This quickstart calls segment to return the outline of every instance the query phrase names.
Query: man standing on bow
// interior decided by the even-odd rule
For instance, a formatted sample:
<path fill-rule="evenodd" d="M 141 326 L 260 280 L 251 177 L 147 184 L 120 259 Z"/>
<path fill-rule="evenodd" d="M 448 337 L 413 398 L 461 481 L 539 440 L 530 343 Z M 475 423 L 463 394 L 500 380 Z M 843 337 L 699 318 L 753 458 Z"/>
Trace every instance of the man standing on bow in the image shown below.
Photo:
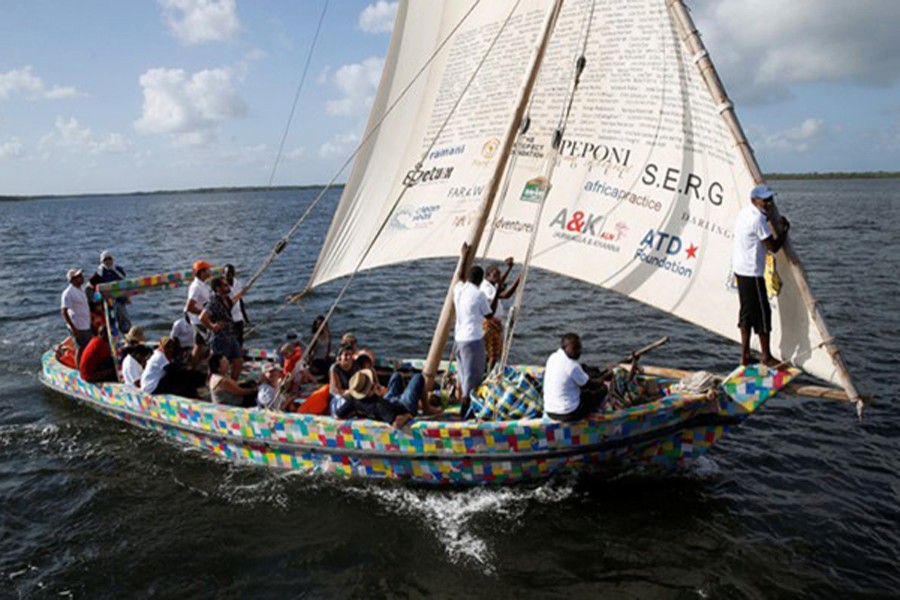
<path fill-rule="evenodd" d="M 97 269 L 97 274 L 100 278 L 101 283 L 104 283 L 121 280 L 126 278 L 126 274 L 123 268 L 115 264 L 113 255 L 110 250 L 104 250 L 100 256 L 100 263 Z M 114 311 L 116 323 L 120 335 L 123 335 L 131 329 L 131 324 L 130 319 L 127 313 L 127 305 L 129 301 L 126 296 L 121 296 L 116 298 Z"/>
<path fill-rule="evenodd" d="M 460 414 L 465 416 L 469 405 L 469 393 L 480 385 L 485 375 L 486 357 L 482 321 L 484 317 L 493 317 L 500 294 L 495 295 L 493 301 L 489 302 L 479 288 L 485 276 L 482 267 L 472 266 L 466 275 L 464 271 L 465 259 L 469 249 L 468 243 L 464 243 L 461 252 L 463 258 L 460 262 L 460 270 L 457 275 L 458 280 L 453 289 L 453 297 L 455 312 L 454 339 L 457 351 L 457 366 L 459 389 L 461 396 L 462 406 Z"/>
<path fill-rule="evenodd" d="M 507 257 L 504 262 L 506 268 L 502 274 L 499 265 L 495 264 L 488 267 L 484 279 L 479 287 L 489 302 L 493 302 L 495 297 L 499 298 L 494 315 L 489 318 L 485 318 L 483 322 L 485 348 L 487 360 L 487 369 L 491 370 L 500 359 L 503 353 L 504 329 L 503 319 L 504 315 L 502 300 L 510 298 L 518 287 L 521 271 L 510 286 L 506 287 L 506 281 L 512 269 L 514 262 L 512 257 Z"/>
<path fill-rule="evenodd" d="M 751 192 L 751 203 L 743 208 L 738 214 L 735 227 L 732 263 L 740 299 L 739 326 L 741 333 L 742 351 L 741 362 L 744 366 L 753 362 L 750 348 L 751 330 L 759 335 L 762 364 L 773 366 L 779 362 L 772 357 L 770 349 L 771 313 L 765 279 L 766 252 L 777 253 L 785 243 L 790 225 L 784 217 L 780 218 L 779 236 L 775 240 L 767 221 L 772 217 L 774 192 L 767 185 L 757 185 Z"/>

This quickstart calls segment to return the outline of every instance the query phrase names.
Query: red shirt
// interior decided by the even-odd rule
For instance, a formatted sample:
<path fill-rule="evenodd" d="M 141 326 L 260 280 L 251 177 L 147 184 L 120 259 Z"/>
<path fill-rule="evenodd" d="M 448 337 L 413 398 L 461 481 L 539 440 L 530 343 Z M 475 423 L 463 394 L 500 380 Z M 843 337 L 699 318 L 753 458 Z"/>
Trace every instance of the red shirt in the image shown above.
<path fill-rule="evenodd" d="M 94 336 L 85 348 L 82 353 L 80 365 L 80 374 L 82 379 L 89 382 L 94 381 L 97 371 L 107 369 L 112 367 L 110 346 L 107 340 L 97 336 Z"/>

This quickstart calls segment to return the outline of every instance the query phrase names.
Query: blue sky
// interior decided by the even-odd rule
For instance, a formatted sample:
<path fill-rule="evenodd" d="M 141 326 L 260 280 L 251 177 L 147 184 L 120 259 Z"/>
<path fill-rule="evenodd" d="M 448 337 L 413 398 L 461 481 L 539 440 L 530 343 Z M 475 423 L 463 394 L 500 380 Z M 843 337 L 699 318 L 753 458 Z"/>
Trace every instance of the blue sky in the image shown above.
<path fill-rule="evenodd" d="M 224 186 L 266 186 L 324 0 L 283 1 L 267 0 L 86 0 L 82 2 L 31 0 L 4 3 L 0 31 L 0 195 L 125 192 Z M 754 0 L 694 0 L 689 3 L 765 171 L 900 170 L 900 40 L 900 2 L 893 0 Z M 276 185 L 326 183 L 351 152 L 362 131 L 388 42 L 396 3 L 385 1 L 331 0 L 275 181 Z"/>

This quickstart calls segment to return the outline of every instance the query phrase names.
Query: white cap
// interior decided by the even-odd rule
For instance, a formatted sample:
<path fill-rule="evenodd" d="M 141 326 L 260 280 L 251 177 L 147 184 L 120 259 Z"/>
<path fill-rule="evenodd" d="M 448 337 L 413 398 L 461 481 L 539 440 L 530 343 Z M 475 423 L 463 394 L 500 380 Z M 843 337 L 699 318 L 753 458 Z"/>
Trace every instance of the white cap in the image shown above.
<path fill-rule="evenodd" d="M 78 269 L 72 268 L 74 269 L 69 269 L 67 272 L 67 280 L 71 282 L 74 278 L 78 276 L 83 274 L 83 270 L 82 269 Z"/>
<path fill-rule="evenodd" d="M 101 262 L 106 260 L 108 258 L 113 258 L 113 253 L 109 250 L 105 250 L 101 253 L 100 258 Z"/>
<path fill-rule="evenodd" d="M 763 199 L 767 199 L 771 198 L 775 195 L 773 191 L 766 185 L 758 185 L 752 189 L 750 195 L 751 199 L 756 198 Z"/>

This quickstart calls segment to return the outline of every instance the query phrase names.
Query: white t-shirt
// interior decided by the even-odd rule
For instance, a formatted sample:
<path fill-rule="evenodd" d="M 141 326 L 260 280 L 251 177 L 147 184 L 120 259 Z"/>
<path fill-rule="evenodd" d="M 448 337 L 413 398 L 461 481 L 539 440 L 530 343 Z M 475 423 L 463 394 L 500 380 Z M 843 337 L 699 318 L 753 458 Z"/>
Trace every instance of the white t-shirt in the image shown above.
<path fill-rule="evenodd" d="M 487 299 L 489 304 L 493 302 L 494 298 L 498 291 L 498 287 L 485 279 L 480 285 L 479 289 Z M 502 300 L 498 300 L 494 314 L 494 316 L 502 321 L 504 316 L 504 312 L 502 304 Z"/>
<path fill-rule="evenodd" d="M 466 342 L 479 340 L 483 338 L 483 327 L 482 323 L 483 317 L 490 314 L 490 305 L 482 292 L 473 284 L 469 282 L 458 282 L 454 287 L 454 303 L 456 316 L 454 336 L 456 342 Z"/>
<path fill-rule="evenodd" d="M 146 393 L 153 393 L 158 385 L 164 374 L 164 370 L 169 362 L 162 350 L 156 349 L 147 362 L 141 376 L 141 389 Z"/>
<path fill-rule="evenodd" d="M 76 329 L 82 331 L 91 329 L 91 325 L 90 310 L 86 294 L 82 288 L 69 284 L 63 292 L 61 296 L 61 309 L 66 309 L 69 316 Z"/>
<path fill-rule="evenodd" d="M 189 287 L 188 294 L 188 300 L 194 300 L 199 310 L 202 311 L 209 300 L 211 295 L 211 290 L 207 283 L 195 277 Z M 189 313 L 190 322 L 195 325 L 200 324 L 199 314 Z"/>
<path fill-rule="evenodd" d="M 569 414 L 578 408 L 580 401 L 580 387 L 586 384 L 589 378 L 578 362 L 568 357 L 562 347 L 548 358 L 545 369 L 543 386 L 544 390 L 544 411 L 559 414 Z"/>
<path fill-rule="evenodd" d="M 735 225 L 732 262 L 733 272 L 737 275 L 752 277 L 760 277 L 764 275 L 767 249 L 760 242 L 772 236 L 766 217 L 755 205 L 751 204 L 739 210 Z"/>
<path fill-rule="evenodd" d="M 183 350 L 194 346 L 194 331 L 192 327 L 183 316 L 176 321 L 175 321 L 170 332 L 170 337 L 178 340 Z"/>
<path fill-rule="evenodd" d="M 257 397 L 257 405 L 261 408 L 271 409 L 278 408 L 275 406 L 276 396 L 276 391 L 274 387 L 267 383 L 261 383 L 258 388 Z"/>
<path fill-rule="evenodd" d="M 243 314 L 240 307 L 240 301 L 234 301 L 232 309 L 232 320 L 236 323 L 243 322 Z M 238 279 L 234 277 L 234 282 L 231 286 L 231 291 L 230 295 L 233 301 L 234 296 L 244 289 L 242 282 Z"/>
<path fill-rule="evenodd" d="M 124 384 L 134 387 L 139 387 L 143 370 L 143 368 L 139 361 L 129 354 L 125 358 L 122 363 L 122 373 Z"/>

